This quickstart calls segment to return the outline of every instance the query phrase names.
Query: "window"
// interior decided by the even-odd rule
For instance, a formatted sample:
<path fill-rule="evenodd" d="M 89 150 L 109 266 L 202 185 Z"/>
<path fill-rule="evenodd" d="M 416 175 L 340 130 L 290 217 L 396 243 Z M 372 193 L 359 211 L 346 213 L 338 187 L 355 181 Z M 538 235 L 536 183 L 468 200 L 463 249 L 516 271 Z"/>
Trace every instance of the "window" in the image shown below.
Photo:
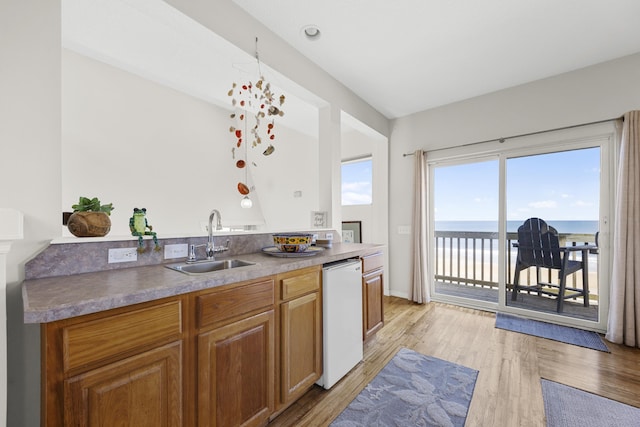
<path fill-rule="evenodd" d="M 342 194 L 342 206 L 361 205 L 368 205 L 372 204 L 372 157 L 367 157 L 351 160 L 343 161 L 341 166 L 342 186 L 341 190 Z"/>

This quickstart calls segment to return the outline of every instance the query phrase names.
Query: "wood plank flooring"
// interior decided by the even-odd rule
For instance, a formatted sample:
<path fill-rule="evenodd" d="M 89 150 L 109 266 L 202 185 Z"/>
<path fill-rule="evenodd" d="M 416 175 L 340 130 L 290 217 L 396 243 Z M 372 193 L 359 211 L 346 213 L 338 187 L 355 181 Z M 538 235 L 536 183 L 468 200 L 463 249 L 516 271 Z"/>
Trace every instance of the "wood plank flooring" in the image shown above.
<path fill-rule="evenodd" d="M 365 346 L 365 359 L 329 391 L 316 386 L 269 424 L 269 426 L 326 426 L 336 417 L 393 356 L 400 347 L 410 348 L 421 353 L 464 365 L 480 371 L 465 426 L 545 426 L 545 419 L 540 381 L 541 377 L 597 394 L 635 406 L 640 408 L 640 350 L 606 342 L 612 353 L 606 353 L 494 328 L 495 314 L 438 303 L 418 305 L 399 298 L 385 296 L 385 326 Z"/>

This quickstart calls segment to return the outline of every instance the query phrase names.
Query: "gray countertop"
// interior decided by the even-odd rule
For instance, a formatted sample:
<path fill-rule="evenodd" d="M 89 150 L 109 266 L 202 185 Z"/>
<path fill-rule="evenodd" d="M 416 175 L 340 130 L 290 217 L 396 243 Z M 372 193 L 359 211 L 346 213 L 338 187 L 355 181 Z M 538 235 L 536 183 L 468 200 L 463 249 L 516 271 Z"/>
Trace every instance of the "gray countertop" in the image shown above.
<path fill-rule="evenodd" d="M 255 265 L 209 273 L 197 276 L 189 275 L 166 268 L 163 264 L 148 266 L 28 280 L 24 282 L 22 288 L 25 323 L 45 323 L 187 293 L 276 274 L 353 257 L 358 257 L 381 251 L 385 246 L 374 244 L 359 244 L 335 243 L 332 248 L 327 248 L 316 256 L 295 258 L 282 258 L 260 253 L 236 255 L 232 258 L 255 262 Z"/>

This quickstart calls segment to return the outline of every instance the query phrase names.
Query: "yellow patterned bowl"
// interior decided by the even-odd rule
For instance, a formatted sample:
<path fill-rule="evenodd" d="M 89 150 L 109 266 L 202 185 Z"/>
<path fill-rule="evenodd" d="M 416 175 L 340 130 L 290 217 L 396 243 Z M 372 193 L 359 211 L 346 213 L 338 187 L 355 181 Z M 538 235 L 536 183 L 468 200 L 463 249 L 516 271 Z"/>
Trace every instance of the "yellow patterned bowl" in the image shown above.
<path fill-rule="evenodd" d="M 294 253 L 297 252 L 304 252 L 311 245 L 313 236 L 312 234 L 292 233 L 281 233 L 273 235 L 274 245 L 282 252 Z"/>

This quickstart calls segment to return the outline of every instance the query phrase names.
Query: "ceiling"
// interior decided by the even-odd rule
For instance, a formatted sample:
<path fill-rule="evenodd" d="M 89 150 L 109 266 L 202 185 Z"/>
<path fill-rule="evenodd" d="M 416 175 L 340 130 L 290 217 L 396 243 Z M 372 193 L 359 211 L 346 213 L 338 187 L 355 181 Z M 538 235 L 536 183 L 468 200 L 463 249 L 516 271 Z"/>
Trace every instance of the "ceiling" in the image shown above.
<path fill-rule="evenodd" d="M 256 80 L 261 72 L 272 85 L 274 94 L 286 95 L 286 101 L 282 109 L 286 114 L 277 121 L 283 125 L 312 136 L 318 136 L 318 110 L 325 102 L 264 64 L 259 64 L 255 58 L 162 1 L 158 0 L 62 0 L 62 43 L 63 47 L 160 84 L 232 111 L 231 99 L 227 94 L 234 82 L 238 84 Z"/>
<path fill-rule="evenodd" d="M 394 118 L 552 76 L 631 54 L 640 52 L 640 0 L 400 0 L 323 0 L 314 2 L 295 0 L 232 0 L 275 33 L 387 117 Z M 311 24 L 316 25 L 322 33 L 318 40 L 310 41 L 301 36 L 302 27 Z"/>
<path fill-rule="evenodd" d="M 245 10 L 388 118 L 395 118 L 566 72 L 627 55 L 640 52 L 640 0 L 395 0 L 325 0 L 314 2 L 295 0 L 230 0 Z M 62 40 L 65 47 L 157 82 L 230 109 L 227 93 L 231 83 L 255 78 L 258 73 L 257 60 L 160 0 L 62 0 Z M 278 92 L 288 95 L 283 124 L 317 136 L 317 120 L 310 121 L 324 101 L 262 63 L 261 68 Z M 302 36 L 302 28 L 310 24 L 318 25 L 322 34 L 318 40 L 310 41 Z"/>

